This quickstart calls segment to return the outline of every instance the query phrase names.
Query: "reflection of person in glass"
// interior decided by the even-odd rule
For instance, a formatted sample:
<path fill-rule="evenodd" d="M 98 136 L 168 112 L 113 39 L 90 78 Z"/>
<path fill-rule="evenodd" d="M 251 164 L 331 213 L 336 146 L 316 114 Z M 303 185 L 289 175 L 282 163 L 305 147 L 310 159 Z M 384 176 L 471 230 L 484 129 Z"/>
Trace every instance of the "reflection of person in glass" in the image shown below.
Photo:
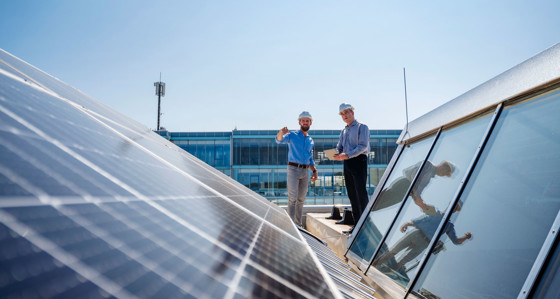
<path fill-rule="evenodd" d="M 380 256 L 374 264 L 379 265 L 386 263 L 390 259 L 395 257 L 400 251 L 405 251 L 396 261 L 396 265 L 391 265 L 392 268 L 402 273 L 406 273 L 405 265 L 423 252 L 427 248 L 437 229 L 443 217 L 443 213 L 433 207 L 429 207 L 435 211 L 435 214 L 427 214 L 405 223 L 401 226 L 400 231 L 406 234 L 399 240 L 387 251 Z M 470 232 L 465 233 L 462 237 L 457 238 L 453 223 L 450 222 L 445 225 L 444 232 L 455 245 L 460 245 L 473 236 Z M 462 202 L 458 202 L 453 212 L 459 212 L 462 206 Z M 412 226 L 415 227 L 407 232 L 408 228 Z"/>
<path fill-rule="evenodd" d="M 452 177 L 451 176 L 455 170 L 455 166 L 451 162 L 443 160 L 439 164 L 435 165 L 430 161 L 426 161 L 421 174 L 412 189 L 410 195 L 414 200 L 415 203 L 427 214 L 433 214 L 434 210 L 433 207 L 425 204 L 421 196 L 423 191 L 433 177 L 438 176 Z M 383 199 L 373 207 L 375 210 L 379 210 L 401 202 L 404 196 L 422 163 L 423 162 L 419 162 L 403 170 L 403 175 L 393 181 L 389 187 L 382 191 L 379 198 Z"/>

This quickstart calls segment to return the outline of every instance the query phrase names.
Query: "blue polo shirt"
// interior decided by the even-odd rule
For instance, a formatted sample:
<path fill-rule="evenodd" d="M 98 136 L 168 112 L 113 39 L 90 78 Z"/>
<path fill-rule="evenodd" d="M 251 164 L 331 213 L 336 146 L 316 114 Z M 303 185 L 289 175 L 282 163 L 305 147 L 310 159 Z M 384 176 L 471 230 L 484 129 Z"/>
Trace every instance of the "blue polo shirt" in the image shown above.
<path fill-rule="evenodd" d="M 288 161 L 304 165 L 314 165 L 313 155 L 313 151 L 314 143 L 312 139 L 309 135 L 305 136 L 301 130 L 297 130 L 288 133 L 284 135 L 282 140 L 278 141 L 275 136 L 274 138 L 277 144 L 288 144 L 289 151 L 288 154 Z"/>

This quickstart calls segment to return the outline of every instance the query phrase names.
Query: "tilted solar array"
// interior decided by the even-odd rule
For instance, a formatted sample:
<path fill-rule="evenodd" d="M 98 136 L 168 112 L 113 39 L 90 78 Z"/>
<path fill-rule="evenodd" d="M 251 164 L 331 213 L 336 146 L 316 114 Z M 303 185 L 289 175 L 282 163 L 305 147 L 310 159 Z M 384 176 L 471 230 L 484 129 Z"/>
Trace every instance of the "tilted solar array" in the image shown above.
<path fill-rule="evenodd" d="M 364 283 L 362 277 L 354 272 L 350 266 L 339 257 L 328 247 L 326 243 L 316 237 L 306 230 L 301 230 L 304 238 L 316 254 L 320 262 L 325 268 L 334 281 L 337 287 L 345 298 L 374 298 L 375 290 Z"/>
<path fill-rule="evenodd" d="M 0 293 L 2 297 L 135 298 L 235 298 L 242 297 L 291 298 L 306 297 L 339 298 L 341 294 L 321 263 L 282 209 L 162 138 L 144 126 L 114 111 L 77 90 L 0 49 Z"/>

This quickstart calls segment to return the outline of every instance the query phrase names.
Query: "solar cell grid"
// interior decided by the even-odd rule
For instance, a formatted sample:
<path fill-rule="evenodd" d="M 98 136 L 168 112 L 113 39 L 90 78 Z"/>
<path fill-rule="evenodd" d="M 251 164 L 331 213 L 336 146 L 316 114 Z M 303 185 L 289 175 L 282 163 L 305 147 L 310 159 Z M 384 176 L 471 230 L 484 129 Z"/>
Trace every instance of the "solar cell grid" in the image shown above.
<path fill-rule="evenodd" d="M 234 195 L 230 193 L 229 195 L 226 195 L 228 198 L 230 200 L 249 210 L 255 214 L 263 217 L 266 213 L 270 207 L 266 203 L 262 202 L 253 195 L 236 194 Z M 221 189 L 214 189 L 218 191 Z"/>
<path fill-rule="evenodd" d="M 69 155 L 47 142 L 29 139 L 11 138 L 0 131 L 0 140 L 3 140 L 2 159 L 7 160 L 5 164 L 20 165 L 27 165 L 37 169 L 30 175 L 31 170 L 27 169 L 20 169 L 16 167 L 11 168 L 16 173 L 27 180 L 32 184 L 36 186 L 40 186 L 46 182 L 50 182 L 54 187 L 47 190 L 71 190 L 67 193 L 77 195 L 109 196 L 130 194 Z M 47 192 L 47 194 L 54 195 L 61 195 L 55 193 Z M 111 193 L 107 192 L 113 190 L 117 192 Z M 2 192 L 5 196 L 10 194 Z"/>
<path fill-rule="evenodd" d="M 178 225 L 173 225 L 174 221 L 167 217 L 160 217 L 161 221 L 148 222 L 145 232 L 141 226 L 136 226 L 137 230 L 142 232 L 145 237 L 152 239 L 157 242 L 159 246 L 170 249 L 176 255 L 185 261 L 205 271 L 206 267 L 214 275 L 229 277 L 228 280 L 233 276 L 232 272 L 240 263 L 239 259 L 208 241 L 188 230 L 184 226 Z M 137 214 L 131 218 L 124 218 L 135 212 L 129 213 L 125 205 L 120 205 L 122 214 L 119 215 L 128 221 L 134 225 L 144 223 L 147 219 Z M 136 203 L 143 206 L 143 211 L 147 210 L 152 215 L 156 215 L 157 210 L 149 211 L 149 206 L 142 203 Z M 158 230 L 157 226 L 165 226 L 165 230 Z M 106 204 L 108 205 L 116 206 L 115 204 Z M 157 230 L 155 234 L 153 230 Z"/>
<path fill-rule="evenodd" d="M 240 184 L 161 138 L 136 122 L 118 114 L 64 83 L 0 50 L 0 203 L 0 264 L 0 293 L 18 296 L 109 297 L 130 298 L 135 297 L 180 298 L 199 297 L 214 298 L 247 296 L 283 297 L 335 297 L 337 293 L 312 256 L 285 212 Z"/>
<path fill-rule="evenodd" d="M 196 175 L 197 178 L 203 180 L 206 184 L 222 194 L 229 196 L 234 196 L 238 195 L 244 198 L 251 197 L 255 195 L 249 192 L 245 189 L 241 189 L 233 184 L 226 183 L 225 185 L 223 180 L 222 182 L 215 174 L 211 173 L 207 173 L 203 175 L 205 176 Z M 249 199 L 248 201 L 252 202 L 254 205 L 255 199 Z M 262 203 L 266 205 L 265 201 Z"/>
<path fill-rule="evenodd" d="M 306 294 L 299 293 L 292 289 L 286 286 L 269 276 L 251 266 L 247 266 L 247 268 L 236 291 L 234 298 L 279 298 L 277 299 L 286 298 L 307 298 Z M 328 296 L 323 298 L 329 298 Z"/>
<path fill-rule="evenodd" d="M 285 221 L 285 215 L 284 211 L 278 211 L 277 209 L 271 208 L 269 212 L 266 216 L 266 220 L 270 222 L 272 224 L 276 226 L 290 235 L 294 237 L 299 238 L 299 235 L 292 223 L 290 222 Z"/>
<path fill-rule="evenodd" d="M 8 100 L 0 95 L 0 131 L 5 132 L 9 132 L 13 134 L 17 134 L 21 138 L 38 138 L 38 136 L 26 127 L 14 119 L 4 112 L 3 103 Z M 0 84 L 2 84 L 2 76 L 0 76 Z"/>
<path fill-rule="evenodd" d="M 193 225 L 199 227 L 202 231 L 244 255 L 252 240 L 255 236 L 260 221 L 255 217 L 248 214 L 222 199 L 209 197 L 202 199 L 193 199 L 188 202 L 180 200 L 168 201 L 156 201 L 161 205 L 170 209 L 170 211 Z"/>
<path fill-rule="evenodd" d="M 6 176 L 4 173 L 7 173 L 9 170 L 1 166 L 0 167 L 0 195 L 8 195 L 20 197 L 25 196 L 25 197 L 29 196 L 33 195 L 32 194 Z M 11 178 L 14 175 L 10 175 Z M 2 200 L 0 197 L 0 201 Z"/>
<path fill-rule="evenodd" d="M 283 234 L 269 226 L 264 225 L 250 258 L 257 264 L 263 266 L 274 273 L 298 287 L 308 292 L 312 292 L 328 288 L 321 276 L 321 274 L 304 244 L 295 239 Z"/>
<path fill-rule="evenodd" d="M 99 102 L 95 101 L 75 88 L 68 85 L 27 63 L 0 49 L 0 65 L 4 65 L 8 72 L 23 77 L 26 81 L 30 81 L 48 89 L 65 98 L 70 99 L 77 104 L 86 107 L 90 110 L 95 111 L 104 115 L 114 121 L 135 129 L 145 128 L 138 123 L 110 109 L 106 106 Z"/>
<path fill-rule="evenodd" d="M 131 196 L 131 194 L 118 185 L 108 179 L 60 149 L 48 142 L 36 139 L 22 139 L 20 144 L 17 145 L 17 148 L 22 151 L 33 151 L 28 153 L 30 155 L 36 155 L 41 157 L 42 162 L 46 164 L 51 169 L 57 166 L 57 173 L 66 177 L 81 189 L 83 193 L 93 196 L 99 197 L 108 196 Z"/>
<path fill-rule="evenodd" d="M 234 264 L 239 264 L 235 257 L 224 253 L 219 258 L 226 257 L 228 261 L 227 267 L 213 257 L 201 251 L 196 247 L 192 247 L 188 252 L 197 255 L 190 261 L 198 264 L 190 264 L 160 246 L 144 238 L 139 238 L 139 233 L 121 224 L 119 229 L 113 228 L 118 222 L 113 220 L 113 225 L 108 225 L 109 216 L 92 205 L 73 205 L 68 207 L 60 207 L 56 211 L 50 207 L 37 207 L 38 212 L 32 217 L 23 216 L 21 220 L 35 229 L 42 226 L 39 232 L 50 239 L 55 240 L 60 247 L 92 267 L 108 278 L 122 285 L 131 293 L 146 296 L 146 291 L 140 286 L 147 286 L 137 281 L 149 277 L 156 285 L 158 280 L 173 282 L 175 286 L 182 289 L 177 291 L 181 293 L 189 291 L 196 286 L 192 278 L 197 277 L 196 281 L 204 281 L 205 286 L 225 287 L 224 283 L 212 278 L 229 271 Z M 58 219 L 57 212 L 68 209 L 76 213 L 65 213 L 65 215 L 81 222 L 88 219 L 96 221 L 101 218 L 101 226 L 107 228 L 111 227 L 112 231 L 106 231 L 97 226 L 96 222 L 84 223 L 87 227 L 77 227 L 69 220 Z M 159 265 L 170 258 L 175 266 L 176 273 L 170 272 L 168 268 Z M 20 216 L 19 212 L 29 209 L 24 207 L 17 212 L 10 209 L 13 215 Z M 132 246 L 139 244 L 134 241 L 143 242 L 146 247 Z M 215 254 L 222 251 L 218 248 L 214 248 Z M 88 232 L 92 230 L 96 232 L 96 237 Z M 82 211 L 90 212 L 89 216 L 85 213 L 78 213 Z M 129 237 L 123 239 L 123 232 Z M 207 265 L 215 265 L 208 270 Z M 233 274 L 229 273 L 230 281 Z M 144 254 L 150 251 L 150 255 Z"/>
<path fill-rule="evenodd" d="M 2 102 L 5 113 L 14 115 L 23 120 L 31 126 L 38 128 L 52 138 L 57 140 L 67 145 L 78 145 L 84 147 L 89 147 L 93 144 L 111 146 L 115 146 L 120 140 L 113 134 L 108 134 L 108 129 L 84 113 L 80 113 L 77 109 L 61 99 L 34 89 L 28 88 L 30 93 L 25 100 L 20 102 L 7 100 Z M 16 82 L 13 89 L 0 89 L 0 97 L 7 99 L 11 99 L 18 98 L 20 89 L 25 87 L 25 83 Z M 80 138 L 85 135 L 89 138 Z"/>
<path fill-rule="evenodd" d="M 76 196 L 79 194 L 72 190 L 45 172 L 45 168 L 44 165 L 34 165 L 35 159 L 28 161 L 27 156 L 20 152 L 15 151 L 13 145 L 6 140 L 2 140 L 5 141 L 0 146 L 0 154 L 3 167 L 7 169 L 10 172 L 11 176 L 16 176 L 29 182 L 47 194 L 55 196 Z M 3 190 L 0 194 L 5 195 L 8 190 Z"/>
<path fill-rule="evenodd" d="M 181 170 L 186 172 L 193 177 L 204 182 L 205 185 L 236 202 L 259 215 L 265 212 L 270 206 L 269 202 L 264 198 L 246 189 L 246 187 L 229 177 L 224 176 L 221 172 L 211 167 L 207 167 L 207 165 L 190 154 L 179 148 L 162 143 L 163 139 L 159 136 L 154 134 L 148 135 L 143 132 L 128 131 L 125 135 L 133 140 L 146 149 L 154 153 L 162 153 L 165 160 Z M 258 205 L 259 201 L 262 205 Z"/>

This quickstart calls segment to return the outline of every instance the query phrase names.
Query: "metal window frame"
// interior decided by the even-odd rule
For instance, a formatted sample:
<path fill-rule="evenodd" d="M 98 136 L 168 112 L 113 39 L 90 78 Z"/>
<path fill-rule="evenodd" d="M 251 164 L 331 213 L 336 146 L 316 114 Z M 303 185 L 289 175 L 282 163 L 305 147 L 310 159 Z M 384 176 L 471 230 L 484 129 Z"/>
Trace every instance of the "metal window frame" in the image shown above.
<path fill-rule="evenodd" d="M 545 240 L 537 257 L 527 277 L 525 282 L 520 291 L 517 298 L 519 299 L 528 298 L 533 298 L 535 294 L 536 289 L 543 278 L 547 268 L 548 262 L 554 254 L 555 244 L 560 247 L 560 238 L 558 233 L 560 229 L 560 211 L 559 211 L 546 239 Z"/>

